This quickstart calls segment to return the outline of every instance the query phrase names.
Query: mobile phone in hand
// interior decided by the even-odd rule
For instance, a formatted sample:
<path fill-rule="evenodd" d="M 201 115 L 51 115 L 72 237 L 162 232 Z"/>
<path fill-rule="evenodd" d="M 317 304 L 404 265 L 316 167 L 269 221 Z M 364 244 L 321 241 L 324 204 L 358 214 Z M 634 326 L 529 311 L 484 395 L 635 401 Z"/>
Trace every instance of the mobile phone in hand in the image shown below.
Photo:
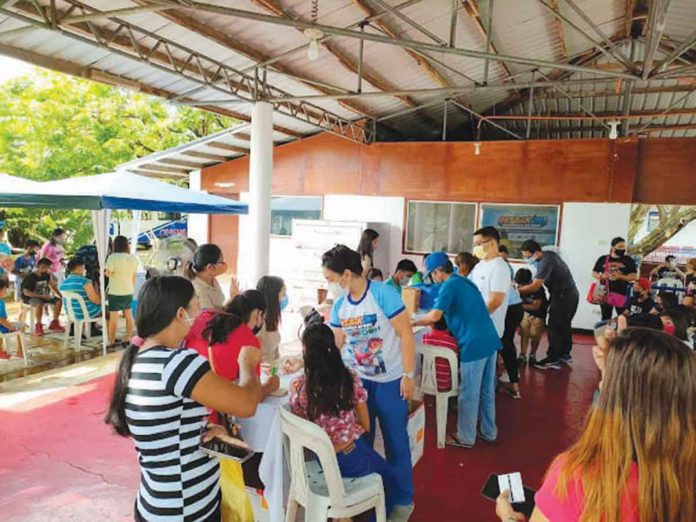
<path fill-rule="evenodd" d="M 529 518 L 534 510 L 535 504 L 534 498 L 536 491 L 523 485 L 524 497 L 524 502 L 512 504 L 514 510 L 523 514 Z M 481 491 L 482 496 L 495 502 L 500 494 L 499 479 L 497 474 L 490 474 Z"/>

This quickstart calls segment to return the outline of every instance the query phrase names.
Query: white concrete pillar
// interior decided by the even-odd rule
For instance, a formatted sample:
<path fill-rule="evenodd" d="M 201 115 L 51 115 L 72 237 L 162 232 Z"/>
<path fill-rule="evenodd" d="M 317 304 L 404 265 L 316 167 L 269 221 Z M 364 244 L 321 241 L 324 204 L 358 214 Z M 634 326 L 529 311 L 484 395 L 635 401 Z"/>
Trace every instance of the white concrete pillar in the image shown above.
<path fill-rule="evenodd" d="M 254 288 L 259 278 L 268 274 L 269 264 L 271 213 L 271 183 L 273 167 L 273 109 L 271 104 L 267 102 L 256 102 L 252 108 L 249 180 L 249 211 L 251 239 L 251 257 L 250 283 Z M 240 245 L 240 252 L 244 250 L 246 245 Z"/>
<path fill-rule="evenodd" d="M 209 214 L 198 214 L 188 213 L 187 230 L 187 236 L 193 239 L 199 244 L 205 244 L 209 242 Z M 196 170 L 189 173 L 189 186 L 190 190 L 202 191 L 201 170 Z"/>

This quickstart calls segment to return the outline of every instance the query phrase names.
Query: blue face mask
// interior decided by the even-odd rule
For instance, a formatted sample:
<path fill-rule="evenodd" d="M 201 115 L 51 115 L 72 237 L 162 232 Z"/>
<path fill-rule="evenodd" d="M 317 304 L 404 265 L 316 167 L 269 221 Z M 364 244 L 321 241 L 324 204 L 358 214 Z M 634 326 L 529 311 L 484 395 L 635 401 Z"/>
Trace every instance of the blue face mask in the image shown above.
<path fill-rule="evenodd" d="M 284 295 L 280 300 L 280 310 L 282 311 L 286 309 L 289 303 L 289 299 L 287 295 Z"/>
<path fill-rule="evenodd" d="M 539 261 L 532 256 L 526 258 L 526 261 L 529 266 L 536 268 L 538 267 Z"/>

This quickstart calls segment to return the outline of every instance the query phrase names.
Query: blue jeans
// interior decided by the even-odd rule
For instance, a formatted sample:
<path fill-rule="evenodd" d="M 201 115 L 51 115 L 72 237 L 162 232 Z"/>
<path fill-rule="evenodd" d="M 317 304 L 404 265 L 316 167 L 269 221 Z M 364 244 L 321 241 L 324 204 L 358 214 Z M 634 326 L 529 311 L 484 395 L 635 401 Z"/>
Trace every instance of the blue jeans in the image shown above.
<path fill-rule="evenodd" d="M 484 438 L 492 440 L 497 439 L 497 428 L 495 424 L 495 397 L 496 365 L 497 351 L 487 358 L 469 362 L 462 362 L 460 366 L 460 387 L 458 401 L 458 427 L 457 436 L 460 442 L 473 445 L 476 441 L 477 431 L 477 425 L 480 417 L 481 433 Z"/>
<path fill-rule="evenodd" d="M 385 503 L 388 516 L 394 507 L 394 492 L 396 489 L 396 475 L 390 465 L 373 449 L 366 444 L 366 442 L 360 439 L 355 441 L 355 448 L 348 454 L 341 452 L 337 453 L 338 466 L 343 477 L 362 477 L 372 473 L 378 473 L 382 478 L 385 494 Z"/>
<path fill-rule="evenodd" d="M 380 383 L 363 379 L 362 383 L 368 393 L 368 405 L 371 431 L 363 435 L 363 439 L 371 449 L 374 444 L 375 431 L 376 425 L 374 419 L 378 418 L 385 445 L 386 460 L 393 470 L 396 476 L 393 500 L 395 505 L 410 505 L 413 501 L 414 489 L 410 445 L 407 431 L 408 413 L 407 402 L 400 396 L 400 379 L 385 383 Z"/>

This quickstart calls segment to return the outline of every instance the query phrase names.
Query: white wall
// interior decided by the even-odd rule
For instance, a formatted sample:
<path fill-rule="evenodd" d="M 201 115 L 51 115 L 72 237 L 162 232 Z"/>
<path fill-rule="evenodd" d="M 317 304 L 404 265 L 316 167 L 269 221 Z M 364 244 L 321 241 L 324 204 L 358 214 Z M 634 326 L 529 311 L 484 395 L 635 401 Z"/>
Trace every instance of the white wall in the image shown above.
<path fill-rule="evenodd" d="M 209 214 L 194 214 L 190 213 L 188 216 L 188 237 L 192 238 L 199 244 L 204 244 L 209 242 Z M 192 190 L 196 190 L 201 191 L 201 174 L 199 170 L 189 172 L 189 188 Z"/>
<path fill-rule="evenodd" d="M 595 323 L 601 319 L 599 307 L 588 303 L 585 298 L 592 280 L 591 272 L 597 257 L 609 252 L 611 238 L 618 236 L 626 237 L 629 225 L 631 204 L 593 203 L 564 203 L 563 210 L 560 243 L 563 257 L 568 264 L 578 287 L 580 298 L 578 311 L 573 322 L 573 328 L 591 329 Z"/>
<path fill-rule="evenodd" d="M 401 259 L 411 258 L 419 267 L 422 261 L 422 256 L 411 256 L 402 254 L 405 199 L 397 197 L 355 196 L 351 195 L 325 195 L 324 202 L 323 218 L 327 220 L 350 221 L 363 221 L 379 223 L 385 223 L 390 224 L 389 245 L 381 244 L 379 248 L 388 248 L 388 267 L 379 266 L 385 273 L 385 277 L 393 272 L 396 265 Z"/>

